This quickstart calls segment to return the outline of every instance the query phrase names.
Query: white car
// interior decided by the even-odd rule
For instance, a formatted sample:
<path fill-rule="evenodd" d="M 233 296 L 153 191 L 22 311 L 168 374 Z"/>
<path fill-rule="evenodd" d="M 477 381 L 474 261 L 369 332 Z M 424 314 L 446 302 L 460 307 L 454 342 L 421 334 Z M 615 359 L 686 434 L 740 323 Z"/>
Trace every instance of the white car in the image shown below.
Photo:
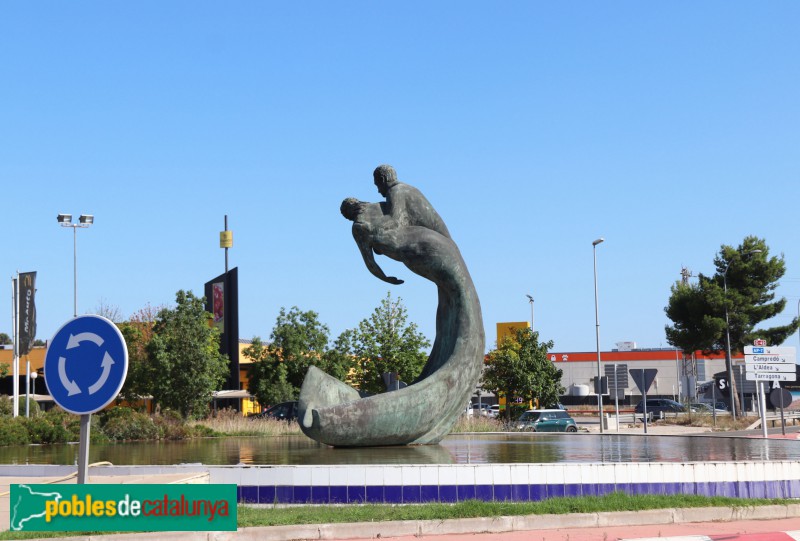
<path fill-rule="evenodd" d="M 500 406 L 497 404 L 495 404 L 486 409 L 487 415 L 490 417 L 498 417 L 500 413 Z"/>

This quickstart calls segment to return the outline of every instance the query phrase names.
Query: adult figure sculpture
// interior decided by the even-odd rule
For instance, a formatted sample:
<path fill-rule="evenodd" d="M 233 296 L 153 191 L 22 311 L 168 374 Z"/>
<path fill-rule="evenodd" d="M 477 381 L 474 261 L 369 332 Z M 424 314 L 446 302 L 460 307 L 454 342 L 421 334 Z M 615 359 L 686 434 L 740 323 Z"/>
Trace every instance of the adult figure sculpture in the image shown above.
<path fill-rule="evenodd" d="M 422 193 L 414 187 L 398 181 L 396 171 L 392 166 L 383 164 L 377 167 L 373 173 L 374 182 L 380 194 L 387 199 L 382 211 L 392 219 L 396 227 L 409 226 L 419 226 L 428 228 L 450 239 L 450 234 L 443 220 Z"/>

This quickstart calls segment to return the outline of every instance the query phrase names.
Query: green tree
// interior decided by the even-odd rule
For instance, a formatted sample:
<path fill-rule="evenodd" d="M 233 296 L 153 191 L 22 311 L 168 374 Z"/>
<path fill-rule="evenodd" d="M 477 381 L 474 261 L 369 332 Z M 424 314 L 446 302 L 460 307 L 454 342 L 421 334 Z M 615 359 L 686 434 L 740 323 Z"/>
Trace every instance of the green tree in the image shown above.
<path fill-rule="evenodd" d="M 729 330 L 731 350 L 740 352 L 756 338 L 766 339 L 769 345 L 779 345 L 798 329 L 800 322 L 796 317 L 789 324 L 771 327 L 758 327 L 759 324 L 781 313 L 786 307 L 786 298 L 776 300 L 774 292 L 780 279 L 785 273 L 785 264 L 783 256 L 769 256 L 769 248 L 764 240 L 754 236 L 747 236 L 737 248 L 723 244 L 714 260 L 716 272 L 712 277 L 700 274 L 697 285 L 677 284 L 671 288 L 671 294 L 665 312 L 673 322 L 673 326 L 666 326 L 665 330 L 668 342 L 687 351 L 701 349 L 705 351 L 726 351 L 726 370 L 730 369 L 730 359 L 727 355 L 726 330 Z M 735 381 L 731 381 L 734 406 L 738 408 L 738 398 L 735 387 Z M 726 308 L 730 325 L 726 325 Z"/>
<path fill-rule="evenodd" d="M 5 333 L 0 333 L 0 345 L 8 345 L 12 344 L 12 341 L 9 335 Z"/>
<path fill-rule="evenodd" d="M 317 313 L 312 311 L 301 311 L 296 305 L 288 311 L 282 307 L 270 336 L 271 343 L 267 345 L 262 344 L 260 339 L 255 338 L 253 344 L 242 352 L 253 361 L 248 372 L 248 391 L 255 396 L 261 405 L 271 404 L 292 399 L 297 396 L 309 366 L 314 365 L 337 379 L 343 379 L 347 373 L 347 366 L 341 356 L 328 351 L 329 333 L 328 327 L 320 322 Z"/>
<path fill-rule="evenodd" d="M 700 283 L 688 283 L 678 282 L 671 287 L 671 293 L 668 305 L 665 309 L 666 316 L 673 321 L 673 326 L 665 325 L 665 331 L 668 343 L 688 353 L 698 350 L 711 350 L 716 338 L 724 332 L 724 320 L 714 317 L 713 311 L 708 302 L 708 296 Z"/>
<path fill-rule="evenodd" d="M 507 406 L 520 399 L 524 404 L 538 399 L 539 403 L 545 407 L 556 403 L 565 390 L 561 383 L 562 371 L 547 358 L 548 350 L 553 347 L 553 341 L 539 342 L 539 333 L 527 328 L 515 329 L 515 337 L 505 337 L 487 356 L 486 367 L 482 376 L 482 388 L 506 398 Z M 506 407 L 505 413 L 507 421 L 511 419 L 511 407 Z"/>
<path fill-rule="evenodd" d="M 140 309 L 131 316 L 128 321 L 117 324 L 125 339 L 128 351 L 129 361 L 128 373 L 121 394 L 125 399 L 135 400 L 152 395 L 153 386 L 159 376 L 149 359 L 148 346 L 153 336 L 155 322 L 159 312 L 166 307 L 154 307 L 148 304 L 145 308 Z"/>
<path fill-rule="evenodd" d="M 259 337 L 254 337 L 251 345 L 242 351 L 245 356 L 253 360 L 248 369 L 248 390 L 262 406 L 270 405 L 294 399 L 297 394 L 297 389 L 287 381 L 288 372 L 276 349 L 263 345 Z"/>
<path fill-rule="evenodd" d="M 172 309 L 163 309 L 159 312 L 153 327 L 153 335 L 146 347 L 153 374 L 158 375 L 151 384 L 151 392 L 155 404 L 178 411 L 185 417 L 201 416 L 206 413 L 214 391 L 223 383 L 228 370 L 228 357 L 219 353 L 219 330 L 208 324 L 211 316 L 205 311 L 203 298 L 181 290 L 176 293 L 176 307 Z"/>
<path fill-rule="evenodd" d="M 386 388 L 381 374 L 389 372 L 396 372 L 400 380 L 411 383 L 419 376 L 427 359 L 426 349 L 431 346 L 429 340 L 419 332 L 416 323 L 407 323 L 407 311 L 402 302 L 402 298 L 392 301 L 391 292 L 385 297 L 370 317 L 361 321 L 356 329 L 345 331 L 337 340 L 335 348 L 339 355 L 350 359 L 351 371 L 349 381 L 363 392 L 370 393 L 380 393 Z"/>

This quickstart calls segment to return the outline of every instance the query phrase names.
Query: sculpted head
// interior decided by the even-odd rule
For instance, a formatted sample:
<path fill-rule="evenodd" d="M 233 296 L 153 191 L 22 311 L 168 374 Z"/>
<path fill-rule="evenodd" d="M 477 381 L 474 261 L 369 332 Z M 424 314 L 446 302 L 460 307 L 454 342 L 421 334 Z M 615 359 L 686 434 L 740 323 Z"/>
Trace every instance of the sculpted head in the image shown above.
<path fill-rule="evenodd" d="M 379 192 L 382 196 L 386 196 L 391 187 L 398 183 L 396 171 L 391 165 L 380 165 L 373 171 L 374 182 Z"/>
<path fill-rule="evenodd" d="M 350 197 L 344 200 L 341 205 L 340 210 L 343 216 L 349 220 L 356 221 L 357 217 L 362 211 L 364 203 L 358 199 Z"/>

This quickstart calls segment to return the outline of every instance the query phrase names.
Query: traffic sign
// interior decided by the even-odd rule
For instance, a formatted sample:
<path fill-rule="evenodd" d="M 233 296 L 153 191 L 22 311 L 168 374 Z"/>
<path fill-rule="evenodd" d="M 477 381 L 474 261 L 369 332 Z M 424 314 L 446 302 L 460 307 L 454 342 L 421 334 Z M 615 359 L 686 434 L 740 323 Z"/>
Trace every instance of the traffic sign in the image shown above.
<path fill-rule="evenodd" d="M 794 363 L 790 364 L 768 363 L 747 363 L 745 366 L 747 371 L 760 372 L 785 372 L 794 373 L 796 370 L 796 366 Z"/>
<path fill-rule="evenodd" d="M 796 347 L 771 347 L 749 346 L 744 346 L 744 355 L 795 355 L 796 351 Z"/>
<path fill-rule="evenodd" d="M 795 359 L 794 355 L 745 355 L 745 365 L 757 363 L 787 364 L 795 364 Z"/>
<path fill-rule="evenodd" d="M 775 388 L 770 392 L 769 396 L 770 402 L 774 408 L 785 408 L 789 406 L 793 401 L 793 397 L 790 391 L 780 388 Z"/>
<path fill-rule="evenodd" d="M 640 391 L 644 394 L 648 391 L 656 376 L 658 371 L 657 369 L 630 369 L 629 372 Z"/>
<path fill-rule="evenodd" d="M 49 391 L 55 402 L 67 411 L 80 415 L 90 414 L 105 408 L 118 394 L 126 378 L 128 366 L 128 354 L 125 340 L 118 328 L 108 319 L 95 315 L 78 316 L 67 322 L 58 330 L 49 343 L 44 362 L 44 376 Z"/>
<path fill-rule="evenodd" d="M 796 372 L 773 372 L 769 373 L 761 372 L 751 372 L 747 371 L 744 378 L 749 381 L 796 381 Z"/>

